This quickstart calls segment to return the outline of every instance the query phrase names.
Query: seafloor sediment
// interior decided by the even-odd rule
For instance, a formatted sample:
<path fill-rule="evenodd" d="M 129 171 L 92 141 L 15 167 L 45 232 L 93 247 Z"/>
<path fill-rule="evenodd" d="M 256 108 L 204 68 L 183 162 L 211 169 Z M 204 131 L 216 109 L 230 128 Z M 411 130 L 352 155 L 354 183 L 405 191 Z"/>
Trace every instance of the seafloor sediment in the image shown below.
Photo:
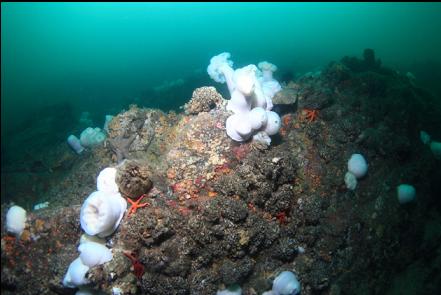
<path fill-rule="evenodd" d="M 20 239 L 7 235 L 3 225 L 1 231 L 1 290 L 7 294 L 74 294 L 76 290 L 63 287 L 62 280 L 70 263 L 78 256 L 77 246 L 82 232 L 79 222 L 80 205 L 96 189 L 96 176 L 104 167 L 118 167 L 120 191 L 128 198 L 137 198 L 144 193 L 150 206 L 139 209 L 129 217 L 125 215 L 117 231 L 108 240 L 107 245 L 112 248 L 113 258 L 109 263 L 92 268 L 88 275 L 92 288 L 111 294 L 114 287 L 124 294 L 211 294 L 232 284 L 240 284 L 244 294 L 259 294 L 270 289 L 275 276 L 286 269 L 295 272 L 302 286 L 302 294 L 381 294 L 407 286 L 413 270 L 425 265 L 425 271 L 411 288 L 421 288 L 422 294 L 434 294 L 440 282 L 439 267 L 441 235 L 437 230 L 440 220 L 439 200 L 433 199 L 441 191 L 439 163 L 426 145 L 420 141 L 419 133 L 422 129 L 436 136 L 435 126 L 441 126 L 441 112 L 434 97 L 427 92 L 414 86 L 409 78 L 392 70 L 354 58 L 344 58 L 341 62 L 331 63 L 322 73 L 304 76 L 285 85 L 275 106 L 282 112 L 282 128 L 269 147 L 251 142 L 235 143 L 225 134 L 225 121 L 229 114 L 225 109 L 225 101 L 214 88 L 204 87 L 197 89 L 181 115 L 133 106 L 116 116 L 109 126 L 109 135 L 104 145 L 77 156 L 65 145 L 46 148 L 51 160 L 42 161 L 49 171 L 63 170 L 61 176 L 47 181 L 42 194 L 51 206 L 29 214 L 27 227 Z M 353 191 L 347 189 L 344 182 L 348 158 L 354 153 L 363 153 L 369 165 L 368 173 Z M 399 205 L 395 188 L 402 183 L 411 183 L 417 187 L 417 200 L 411 204 Z M 144 266 L 144 272 L 136 277 L 131 262 L 123 253 L 130 252 Z M 2 205 L 2 225 L 8 205 Z M 9 185 L 18 187 L 20 183 L 9 180 Z"/>

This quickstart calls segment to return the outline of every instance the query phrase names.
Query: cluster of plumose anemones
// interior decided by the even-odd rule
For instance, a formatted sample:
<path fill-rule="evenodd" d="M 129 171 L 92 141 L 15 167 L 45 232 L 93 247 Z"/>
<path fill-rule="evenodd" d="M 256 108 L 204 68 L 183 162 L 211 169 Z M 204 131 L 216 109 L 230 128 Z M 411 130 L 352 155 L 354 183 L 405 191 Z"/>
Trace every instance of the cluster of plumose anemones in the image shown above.
<path fill-rule="evenodd" d="M 211 58 L 207 71 L 211 78 L 217 82 L 226 83 L 228 87 L 231 97 L 227 105 L 227 110 L 234 112 L 226 121 L 226 130 L 229 137 L 236 141 L 241 142 L 251 139 L 268 145 L 272 142 L 270 136 L 277 134 L 281 125 L 281 120 L 279 115 L 271 110 L 273 106 L 272 99 L 277 92 L 281 90 L 281 85 L 273 77 L 273 72 L 277 70 L 277 66 L 265 61 L 259 63 L 257 67 L 253 64 L 235 70 L 232 68 L 233 63 L 230 59 L 230 53 L 225 52 Z"/>

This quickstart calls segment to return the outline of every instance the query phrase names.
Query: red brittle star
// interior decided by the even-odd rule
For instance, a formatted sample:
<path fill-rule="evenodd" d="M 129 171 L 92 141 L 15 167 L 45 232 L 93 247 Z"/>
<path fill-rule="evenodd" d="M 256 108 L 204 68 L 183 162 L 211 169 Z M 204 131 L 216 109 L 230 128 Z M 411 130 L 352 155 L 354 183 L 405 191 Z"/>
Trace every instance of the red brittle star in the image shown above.
<path fill-rule="evenodd" d="M 141 279 L 144 273 L 144 267 L 142 263 L 129 251 L 123 251 L 123 254 L 131 260 L 133 267 L 135 276 L 139 279 Z"/>
<path fill-rule="evenodd" d="M 285 225 L 287 224 L 287 216 L 285 212 L 283 211 L 276 214 L 276 218 L 279 222 L 282 226 L 282 224 Z"/>
<path fill-rule="evenodd" d="M 135 213 L 138 208 L 141 208 L 146 206 L 150 206 L 150 204 L 148 203 L 141 203 L 140 205 L 140 201 L 144 198 L 145 194 L 143 194 L 135 201 L 131 200 L 133 199 L 127 198 L 127 199 L 131 205 L 131 206 L 129 209 L 128 215 L 129 217 L 133 214 L 131 213 Z"/>
<path fill-rule="evenodd" d="M 314 109 L 304 109 L 305 117 L 306 120 L 308 120 L 308 122 L 312 122 L 313 121 L 317 118 L 318 114 L 319 111 Z"/>

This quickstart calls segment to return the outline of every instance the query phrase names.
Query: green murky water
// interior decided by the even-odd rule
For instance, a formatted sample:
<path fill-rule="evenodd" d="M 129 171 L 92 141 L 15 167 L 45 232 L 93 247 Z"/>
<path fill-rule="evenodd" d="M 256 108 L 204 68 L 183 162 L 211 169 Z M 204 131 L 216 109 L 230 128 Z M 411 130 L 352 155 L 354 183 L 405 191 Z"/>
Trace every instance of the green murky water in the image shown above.
<path fill-rule="evenodd" d="M 325 4 L 321 3 L 185 3 L 139 3 L 131 4 L 109 3 L 105 4 L 51 3 L 2 3 L 1 21 L 2 87 L 2 140 L 6 131 L 12 132 L 36 110 L 45 106 L 65 102 L 71 105 L 76 115 L 85 110 L 100 119 L 105 113 L 116 112 L 132 103 L 166 108 L 176 108 L 190 98 L 193 86 L 210 83 L 205 71 L 211 57 L 223 51 L 230 51 L 237 66 L 268 60 L 279 66 L 279 75 L 311 71 L 345 55 L 359 55 L 364 48 L 373 48 L 384 64 L 408 67 L 413 63 L 441 60 L 441 5 L 437 3 L 414 4 L 358 3 Z M 172 98 L 151 101 L 153 89 L 174 81 L 191 82 Z"/>

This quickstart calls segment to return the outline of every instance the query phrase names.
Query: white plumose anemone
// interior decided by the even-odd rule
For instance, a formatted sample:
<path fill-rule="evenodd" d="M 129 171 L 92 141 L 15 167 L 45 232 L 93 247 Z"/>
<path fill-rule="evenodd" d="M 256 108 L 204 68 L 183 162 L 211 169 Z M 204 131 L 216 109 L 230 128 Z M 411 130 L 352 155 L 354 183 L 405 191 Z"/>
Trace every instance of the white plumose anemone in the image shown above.
<path fill-rule="evenodd" d="M 70 264 L 63 280 L 63 284 L 65 287 L 74 288 L 84 285 L 89 283 L 89 282 L 86 277 L 86 273 L 89 271 L 89 267 L 86 265 L 84 265 L 80 257 L 78 257 Z"/>
<path fill-rule="evenodd" d="M 441 142 L 433 141 L 430 144 L 430 148 L 433 154 L 437 159 L 441 159 Z"/>
<path fill-rule="evenodd" d="M 274 295 L 295 295 L 300 293 L 301 286 L 294 273 L 293 273 L 289 271 L 283 271 L 274 279 L 273 284 L 272 291 Z"/>
<path fill-rule="evenodd" d="M 245 141 L 251 137 L 255 140 L 269 145 L 272 142 L 269 136 L 274 135 L 278 132 L 281 126 L 281 121 L 279 115 L 270 111 L 273 107 L 272 98 L 281 88 L 280 84 L 273 78 L 272 73 L 278 68 L 274 65 L 267 62 L 262 62 L 258 64 L 261 71 L 253 64 L 234 70 L 232 67 L 233 63 L 230 59 L 230 55 L 227 51 L 211 58 L 207 71 L 211 78 L 216 81 L 222 83 L 227 83 L 231 97 L 227 104 L 226 109 L 235 113 L 226 120 L 226 130 L 229 137 L 236 141 L 241 142 Z M 267 111 L 266 119 L 261 110 Z"/>
<path fill-rule="evenodd" d="M 232 68 L 233 62 L 229 59 L 231 55 L 227 51 L 220 54 L 211 58 L 209 66 L 207 67 L 207 71 L 210 77 L 217 82 L 222 83 L 226 82 L 230 93 L 233 91 L 234 87 L 233 77 L 234 71 Z"/>
<path fill-rule="evenodd" d="M 397 187 L 397 194 L 399 203 L 402 204 L 408 203 L 414 201 L 416 197 L 416 191 L 414 186 L 412 185 L 406 184 L 402 184 Z"/>
<path fill-rule="evenodd" d="M 261 107 L 255 107 L 257 108 L 253 108 L 249 113 L 249 120 L 251 124 L 252 129 L 257 130 L 261 128 L 262 126 L 266 125 L 268 118 L 267 112 Z"/>
<path fill-rule="evenodd" d="M 248 65 L 248 66 L 235 70 L 234 75 L 234 79 L 236 86 L 237 89 L 246 96 L 250 96 L 253 92 L 255 87 L 256 81 L 256 74 L 257 68 L 253 65 Z"/>
<path fill-rule="evenodd" d="M 18 237 L 20 237 L 24 230 L 27 216 L 26 211 L 26 210 L 19 206 L 15 205 L 10 208 L 9 209 L 6 215 L 6 230 L 9 232 L 13 233 Z"/>
<path fill-rule="evenodd" d="M 364 177 L 367 173 L 368 167 L 367 163 L 364 157 L 360 154 L 353 154 L 349 160 L 348 163 L 348 171 L 355 175 L 357 179 Z"/>
<path fill-rule="evenodd" d="M 276 113 L 272 111 L 267 111 L 267 122 L 264 130 L 269 136 L 274 135 L 278 133 L 281 126 L 281 120 L 280 116 Z"/>
<path fill-rule="evenodd" d="M 100 237 L 105 237 L 111 235 L 117 228 L 122 218 L 127 207 L 127 201 L 118 193 L 108 193 L 100 191 L 95 191 L 83 203 L 80 214 L 80 221 L 82 229 L 89 235 L 97 235 Z"/>
<path fill-rule="evenodd" d="M 349 190 L 355 190 L 357 186 L 357 180 L 356 176 L 352 173 L 348 171 L 349 172 L 346 172 L 344 179 L 346 186 Z"/>
<path fill-rule="evenodd" d="M 97 265 L 100 265 L 112 260 L 113 256 L 110 250 L 103 244 L 90 241 L 79 244 L 78 250 L 80 253 L 80 257 L 83 264 L 89 267 L 93 267 Z"/>
<path fill-rule="evenodd" d="M 251 106 L 252 108 L 259 107 L 260 107 L 266 110 L 271 110 L 273 106 L 272 101 L 272 99 L 265 95 L 265 93 L 260 82 L 255 83 L 255 87 L 252 99 Z"/>
<path fill-rule="evenodd" d="M 271 143 L 271 139 L 269 135 L 266 132 L 260 131 L 254 135 L 253 136 L 253 141 L 263 144 L 265 144 L 269 146 Z"/>
<path fill-rule="evenodd" d="M 234 140 L 240 142 L 244 141 L 250 138 L 252 132 L 252 128 L 249 120 L 247 114 L 246 115 L 242 114 L 235 114 L 227 118 L 226 125 L 226 130 L 228 135 Z"/>
<path fill-rule="evenodd" d="M 246 99 L 246 97 L 240 91 L 236 89 L 231 94 L 231 98 L 228 102 L 226 108 L 227 110 L 231 111 L 236 114 L 241 113 L 248 113 L 251 106 L 250 101 Z"/>
<path fill-rule="evenodd" d="M 263 61 L 258 63 L 258 68 L 262 71 L 263 79 L 264 82 L 274 80 L 273 77 L 273 72 L 274 72 L 278 69 L 276 68 L 278 67 L 273 64 L 266 61 Z"/>
<path fill-rule="evenodd" d="M 281 86 L 278 81 L 274 80 L 271 81 L 263 82 L 262 87 L 264 95 L 268 98 L 268 100 L 272 102 L 272 98 L 274 97 L 276 93 L 282 90 Z"/>
<path fill-rule="evenodd" d="M 100 172 L 97 178 L 97 190 L 109 193 L 118 193 L 119 189 L 117 184 L 116 183 L 116 177 L 117 169 L 112 167 L 107 167 Z"/>

